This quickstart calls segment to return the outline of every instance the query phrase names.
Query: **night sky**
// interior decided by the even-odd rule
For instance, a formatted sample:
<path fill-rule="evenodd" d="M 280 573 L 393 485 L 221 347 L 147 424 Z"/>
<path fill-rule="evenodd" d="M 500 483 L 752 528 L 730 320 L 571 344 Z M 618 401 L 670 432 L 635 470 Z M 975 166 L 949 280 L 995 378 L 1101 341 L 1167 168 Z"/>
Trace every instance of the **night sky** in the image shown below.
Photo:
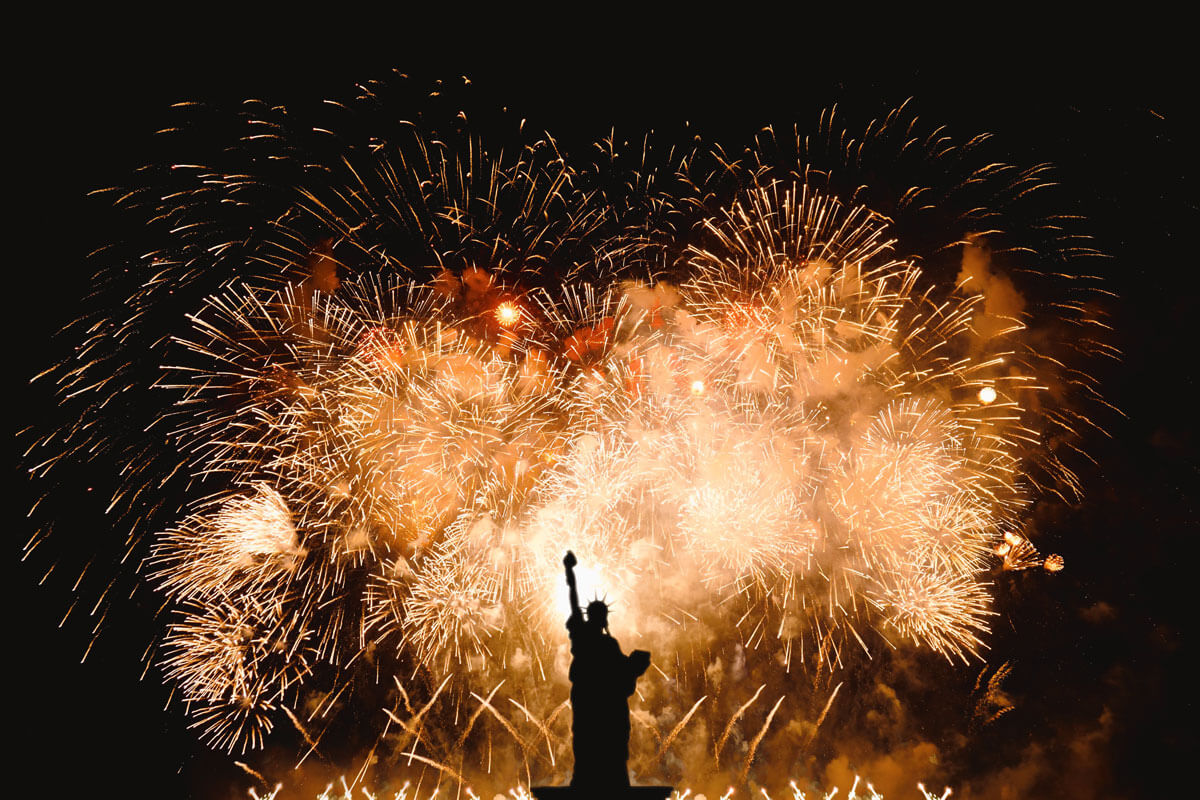
<path fill-rule="evenodd" d="M 1198 520 L 1196 308 L 1194 234 L 1200 226 L 1196 189 L 1195 68 L 1179 42 L 1136 30 L 997 33 L 985 40 L 972 30 L 936 43 L 807 42 L 814 32 L 796 26 L 797 38 L 755 47 L 752 31 L 678 29 L 652 36 L 538 39 L 436 36 L 432 26 L 413 25 L 367 39 L 243 36 L 233 27 L 145 40 L 100 27 L 61 38 L 42 64 L 52 78 L 20 77 L 24 114 L 10 109 L 10 124 L 29 131 L 33 167 L 26 200 L 37 240 L 18 272 L 15 386 L 21 399 L 19 429 L 44 424 L 46 396 L 25 387 L 62 349 L 49 336 L 76 313 L 88 288 L 87 252 L 120 236 L 102 202 L 84 199 L 89 189 L 120 184 L 153 152 L 170 103 L 192 98 L 223 105 L 253 96 L 285 103 L 336 95 L 391 68 L 430 78 L 469 75 L 479 95 L 514 109 L 567 143 L 601 138 L 613 125 L 631 132 L 689 121 L 711 141 L 744 143 L 766 123 L 813 125 L 820 110 L 835 103 L 870 116 L 912 97 L 923 117 L 946 123 L 961 138 L 992 131 L 1015 164 L 1053 163 L 1068 206 L 1081 212 L 1108 261 L 1099 267 L 1115 297 L 1107 309 L 1123 359 L 1097 368 L 1104 397 L 1123 412 L 1102 419 L 1110 437 L 1091 436 L 1083 447 L 1098 462 L 1082 470 L 1085 498 L 1080 504 L 1046 503 L 1035 509 L 1044 552 L 1062 552 L 1068 569 L 1053 581 L 1012 581 L 1013 613 L 998 624 L 990 644 L 1016 667 L 1006 688 L 1018 707 L 983 735 L 995 741 L 972 771 L 1000 781 L 1056 764 L 1062 780 L 1038 783 L 1035 797 L 1156 798 L 1187 776 L 1197 749 L 1195 684 L 1185 654 L 1196 611 L 1194 545 Z M 8 779 L 55 797 L 82 790 L 119 789 L 134 797 L 239 797 L 251 783 L 231 759 L 198 745 L 154 669 L 141 678 L 154 598 L 145 592 L 110 623 L 83 665 L 78 662 L 92 637 L 85 613 L 56 626 L 73 599 L 65 567 L 37 586 L 51 562 L 70 563 L 106 534 L 102 499 L 113 478 L 75 473 L 72 507 L 62 509 L 58 533 L 25 565 L 12 565 L 10 609 L 18 627 L 8 641 L 17 752 L 8 756 Z M 12 561 L 32 531 L 23 514 L 37 492 L 21 467 L 19 438 Z"/>

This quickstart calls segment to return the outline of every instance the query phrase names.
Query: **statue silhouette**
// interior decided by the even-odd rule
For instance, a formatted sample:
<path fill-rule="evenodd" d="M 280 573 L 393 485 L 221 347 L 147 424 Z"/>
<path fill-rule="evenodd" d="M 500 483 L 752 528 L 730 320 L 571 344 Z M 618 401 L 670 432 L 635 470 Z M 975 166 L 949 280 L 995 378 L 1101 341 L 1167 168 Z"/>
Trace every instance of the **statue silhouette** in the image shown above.
<path fill-rule="evenodd" d="M 570 697 L 573 713 L 572 729 L 574 768 L 570 786 L 533 786 L 532 792 L 536 800 L 666 800 L 674 789 L 670 786 L 631 786 L 627 767 L 630 730 L 628 699 L 635 691 L 637 681 L 650 665 L 650 653 L 636 649 L 626 657 L 608 630 L 608 608 L 603 601 L 589 603 L 586 619 L 580 607 L 574 572 L 577 560 L 569 550 L 563 561 L 569 587 L 571 613 L 566 625 L 570 634 L 573 656 L 569 674 L 572 685 Z"/>
<path fill-rule="evenodd" d="M 650 665 L 650 653 L 637 649 L 626 657 L 608 630 L 608 609 L 603 601 L 597 600 L 588 604 L 586 620 L 579 604 L 574 569 L 578 561 L 569 550 L 564 560 L 570 596 L 571 614 L 566 624 L 571 640 L 572 662 L 570 667 L 574 769 L 571 786 L 595 792 L 626 789 L 630 786 L 627 766 L 630 729 L 628 698 L 635 692 L 637 680 Z"/>

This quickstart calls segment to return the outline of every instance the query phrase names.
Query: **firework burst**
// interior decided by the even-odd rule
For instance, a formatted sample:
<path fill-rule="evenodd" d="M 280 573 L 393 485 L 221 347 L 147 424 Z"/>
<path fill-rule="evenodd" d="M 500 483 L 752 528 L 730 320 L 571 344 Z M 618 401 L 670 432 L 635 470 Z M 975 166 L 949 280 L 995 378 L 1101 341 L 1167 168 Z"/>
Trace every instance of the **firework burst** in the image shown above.
<path fill-rule="evenodd" d="M 1001 307 L 980 231 L 991 219 L 977 193 L 1024 198 L 1042 174 L 983 168 L 969 185 L 971 204 L 946 191 L 946 205 L 969 208 L 932 252 L 960 254 L 963 274 L 948 281 L 925 269 L 896 231 L 927 207 L 936 188 L 917 188 L 889 205 L 866 190 L 840 192 L 840 173 L 811 167 L 829 154 L 767 133 L 740 162 L 706 148 L 661 153 L 644 141 L 639 166 L 627 169 L 613 140 L 576 168 L 549 137 L 493 151 L 459 122 L 399 124 L 380 115 L 391 90 L 378 85 L 338 109 L 342 127 L 301 126 L 280 111 L 249 105 L 238 122 L 259 131 L 211 165 L 176 167 L 165 178 L 175 190 L 123 197 L 168 243 L 137 261 L 133 286 L 114 285 L 131 312 L 101 317 L 84 339 L 83 361 L 50 371 L 65 393 L 106 405 L 141 383 L 140 363 L 163 365 L 154 422 L 173 446 L 144 459 L 144 447 L 90 421 L 48 439 L 47 466 L 89 449 L 129 462 L 117 505 L 141 512 L 134 531 L 153 534 L 142 574 L 166 597 L 169 617 L 160 662 L 209 742 L 229 750 L 261 746 L 282 711 L 302 730 L 326 711 L 299 719 L 304 693 L 353 698 L 358 663 L 405 678 L 435 700 L 471 720 L 459 741 L 440 745 L 410 719 L 405 755 L 461 777 L 463 744 L 474 731 L 490 763 L 500 730 L 521 770 L 562 754 L 562 550 L 579 554 L 582 591 L 607 591 L 617 632 L 646 643 L 672 687 L 698 687 L 729 642 L 754 655 L 757 671 L 825 670 L 904 641 L 958 661 L 985 649 L 996 569 L 1062 568 L 1060 556 L 1043 560 L 1022 530 L 1021 514 L 1038 491 L 1072 491 L 1076 481 L 1060 456 L 1037 448 L 1047 428 L 1061 441 L 1080 414 L 1049 386 L 1063 376 L 1020 338 L 1035 313 Z M 960 176 L 979 140 L 954 149 L 932 134 L 923 145 L 904 138 L 901 153 Z M 844 171 L 897 143 L 902 111 L 841 152 Z M 183 475 L 188 508 L 174 519 L 142 501 L 162 474 Z M 636 756 L 639 770 L 662 769 L 664 755 L 702 703 L 695 701 L 653 751 Z M 709 702 L 729 720 L 722 744 L 752 701 L 728 692 Z M 661 690 L 642 698 L 653 715 L 669 718 L 680 698 Z M 744 777 L 780 703 L 775 703 L 738 772 Z M 398 677 L 396 709 L 417 705 Z M 1044 246 L 1060 257 L 1076 240 Z M 1076 303 L 1072 324 L 1091 324 Z"/>

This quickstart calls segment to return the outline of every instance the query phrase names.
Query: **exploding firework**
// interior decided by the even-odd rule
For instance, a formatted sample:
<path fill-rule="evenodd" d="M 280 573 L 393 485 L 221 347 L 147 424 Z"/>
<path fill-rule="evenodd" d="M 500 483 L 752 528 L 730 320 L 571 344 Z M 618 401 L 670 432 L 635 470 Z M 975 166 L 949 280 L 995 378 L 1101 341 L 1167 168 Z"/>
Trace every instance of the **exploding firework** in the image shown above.
<path fill-rule="evenodd" d="M 134 262 L 135 283 L 111 287 L 133 311 L 89 321 L 83 361 L 50 371 L 64 391 L 103 406 L 121 401 L 147 358 L 164 367 L 154 420 L 172 446 L 156 453 L 91 421 L 57 435 L 46 469 L 80 451 L 116 453 L 130 465 L 116 503 L 144 511 L 133 525 L 147 549 L 143 574 L 168 602 L 160 662 L 207 740 L 229 751 L 260 747 L 283 713 L 310 743 L 320 740 L 335 707 L 387 674 L 398 676 L 374 743 L 461 782 L 466 751 L 525 774 L 554 772 L 564 752 L 561 552 L 579 553 L 581 591 L 606 591 L 616 630 L 653 650 L 664 685 L 641 698 L 656 744 L 634 755 L 635 771 L 670 770 L 669 751 L 700 709 L 725 730 L 703 772 L 747 776 L 782 699 L 742 737 L 750 701 L 709 678 L 733 649 L 760 674 L 821 673 L 904 642 L 962 662 L 981 654 L 993 615 L 990 586 L 1004 570 L 1063 568 L 1061 556 L 1042 559 L 1022 528 L 1022 513 L 1039 491 L 1074 491 L 1075 478 L 1056 453 L 1037 446 L 1047 427 L 1062 441 L 1079 415 L 1056 389 L 1063 373 L 1020 337 L 1037 319 L 989 258 L 978 198 L 938 243 L 963 261 L 957 280 L 939 280 L 898 237 L 896 218 L 925 209 L 909 196 L 895 208 L 873 208 L 869 193 L 840 193 L 835 173 L 807 168 L 820 155 L 764 140 L 738 165 L 703 147 L 621 168 L 614 141 L 574 164 L 549 137 L 494 153 L 470 130 L 381 121 L 387 92 L 376 86 L 342 111 L 356 116 L 337 137 L 269 108 L 247 107 L 242 123 L 270 134 L 248 138 L 213 165 L 176 167 L 152 203 L 136 192 L 122 200 L 154 221 L 166 244 Z M 1023 198 L 1041 175 L 988 167 L 972 174 L 971 191 Z M 172 520 L 150 501 L 164 473 L 186 477 L 187 510 Z M 904 116 L 898 111 L 856 147 L 887 148 Z M 452 733 L 431 733 L 426 713 L 453 714 Z M 838 692 L 826 693 L 811 739 Z M 931 136 L 926 155 L 952 152 Z M 952 153 L 968 164 L 975 140 Z"/>

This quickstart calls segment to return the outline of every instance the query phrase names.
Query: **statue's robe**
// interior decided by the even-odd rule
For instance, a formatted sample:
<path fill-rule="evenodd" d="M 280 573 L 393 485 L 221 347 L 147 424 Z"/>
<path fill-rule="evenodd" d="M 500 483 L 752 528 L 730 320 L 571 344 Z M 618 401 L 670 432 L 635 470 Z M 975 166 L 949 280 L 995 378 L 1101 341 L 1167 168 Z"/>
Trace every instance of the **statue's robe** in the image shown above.
<path fill-rule="evenodd" d="M 573 614 L 567 621 L 573 658 L 570 669 L 574 766 L 572 786 L 595 787 L 628 787 L 629 783 L 627 764 L 630 730 L 628 698 L 635 692 L 637 679 L 646 668 L 622 653 L 616 640 L 596 625 L 590 624 L 579 614 Z"/>

